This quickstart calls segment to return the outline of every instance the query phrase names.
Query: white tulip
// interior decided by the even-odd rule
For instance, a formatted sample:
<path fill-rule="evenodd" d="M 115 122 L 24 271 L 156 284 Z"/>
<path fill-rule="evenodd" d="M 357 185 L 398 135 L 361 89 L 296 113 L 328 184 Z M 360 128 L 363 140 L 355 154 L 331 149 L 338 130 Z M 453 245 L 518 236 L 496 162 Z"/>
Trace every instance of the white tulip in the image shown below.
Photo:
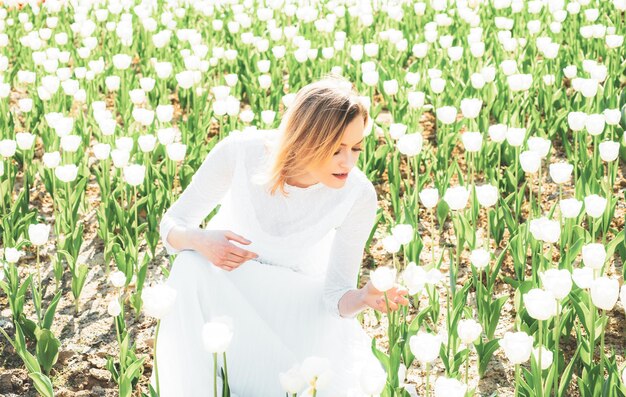
<path fill-rule="evenodd" d="M 541 158 L 538 153 L 531 150 L 529 150 L 521 153 L 519 157 L 520 163 L 522 168 L 524 172 L 533 174 L 538 172 L 539 168 L 541 164 Z"/>
<path fill-rule="evenodd" d="M 121 288 L 125 286 L 126 282 L 126 276 L 122 271 L 116 270 L 109 275 L 109 282 L 116 288 Z"/>
<path fill-rule="evenodd" d="M 529 150 L 537 153 L 542 159 L 547 157 L 550 150 L 551 145 L 551 141 L 547 139 L 539 137 L 530 137 L 527 141 L 528 146 Z"/>
<path fill-rule="evenodd" d="M 392 138 L 392 139 L 396 140 L 398 139 L 406 133 L 408 126 L 402 123 L 391 123 L 389 129 L 389 133 Z"/>
<path fill-rule="evenodd" d="M 561 227 L 559 221 L 555 220 L 551 220 L 546 217 L 542 217 L 540 218 L 531 220 L 529 228 L 531 233 L 536 240 L 543 241 L 549 243 L 554 243 L 558 241 L 560 237 L 561 231 Z"/>
<path fill-rule="evenodd" d="M 361 390 L 367 395 L 375 396 L 381 394 L 386 385 L 387 381 L 387 374 L 378 362 L 370 361 L 362 367 L 359 378 Z"/>
<path fill-rule="evenodd" d="M 28 228 L 29 239 L 32 244 L 36 246 L 41 246 L 45 245 L 48 240 L 50 231 L 51 230 L 51 226 L 47 224 L 31 224 Z"/>
<path fill-rule="evenodd" d="M 597 218 L 601 217 L 605 210 L 607 202 L 608 200 L 596 194 L 592 194 L 584 198 L 585 210 L 587 214 L 593 218 Z"/>
<path fill-rule="evenodd" d="M 496 204 L 498 199 L 499 195 L 498 189 L 494 185 L 488 184 L 484 184 L 476 187 L 476 193 L 479 204 L 483 207 L 487 208 L 491 207 Z"/>
<path fill-rule="evenodd" d="M 620 144 L 619 142 L 609 141 L 604 141 L 599 144 L 599 151 L 601 159 L 606 162 L 611 162 L 616 160 L 619 154 Z"/>
<path fill-rule="evenodd" d="M 395 237 L 398 242 L 403 245 L 410 243 L 413 239 L 414 230 L 412 225 L 408 224 L 398 224 L 391 229 L 393 237 Z"/>
<path fill-rule="evenodd" d="M 226 351 L 232 340 L 233 336 L 233 331 L 225 322 L 219 321 L 212 321 L 204 324 L 202 330 L 203 343 L 206 351 L 210 353 L 222 354 Z"/>
<path fill-rule="evenodd" d="M 480 98 L 465 98 L 461 100 L 461 112 L 465 118 L 474 119 L 479 115 L 483 102 Z"/>
<path fill-rule="evenodd" d="M 550 269 L 540 273 L 540 278 L 545 289 L 551 293 L 556 299 L 560 300 L 566 297 L 572 289 L 572 277 L 570 272 L 566 269 Z"/>
<path fill-rule="evenodd" d="M 420 132 L 415 132 L 417 133 L 404 134 L 397 139 L 396 145 L 399 151 L 403 154 L 407 156 L 414 156 L 420 154 L 422 150 L 423 142 L 423 138 Z"/>
<path fill-rule="evenodd" d="M 573 165 L 565 162 L 558 163 L 553 163 L 549 165 L 549 173 L 551 178 L 555 183 L 560 184 L 566 183 L 570 180 L 573 170 Z"/>
<path fill-rule="evenodd" d="M 619 293 L 619 284 L 617 280 L 603 276 L 592 281 L 591 286 L 591 296 L 593 304 L 598 308 L 604 310 L 612 310 L 617 301 Z"/>
<path fill-rule="evenodd" d="M 462 186 L 458 186 L 454 187 L 451 187 L 447 189 L 444 195 L 443 200 L 447 203 L 451 210 L 460 210 L 465 208 L 467 204 L 469 197 L 470 192 L 466 187 Z"/>
<path fill-rule="evenodd" d="M 506 134 L 506 139 L 509 145 L 514 147 L 518 147 L 522 145 L 524 141 L 526 135 L 527 129 L 522 127 L 508 127 Z"/>
<path fill-rule="evenodd" d="M 46 168 L 55 168 L 59 165 L 61 161 L 61 157 L 60 152 L 56 151 L 52 152 L 48 152 L 43 154 L 42 159 Z"/>
<path fill-rule="evenodd" d="M 119 299 L 117 296 L 113 296 L 113 297 L 109 302 L 107 309 L 107 312 L 110 316 L 115 317 L 119 316 L 121 312 L 121 308 L 122 309 L 120 304 Z"/>
<path fill-rule="evenodd" d="M 2 139 L 4 140 L 0 140 L 0 156 L 4 157 L 5 158 L 11 157 L 15 154 L 17 147 L 17 143 L 15 140 L 9 139 Z"/>
<path fill-rule="evenodd" d="M 479 249 L 472 250 L 470 257 L 470 262 L 476 269 L 481 270 L 485 268 L 489 265 L 490 258 L 491 256 L 490 252 L 482 248 L 477 248 Z"/>
<path fill-rule="evenodd" d="M 483 329 L 481 325 L 476 321 L 472 319 L 463 319 L 458 322 L 457 328 L 457 333 L 462 343 L 466 345 L 473 343 L 480 338 Z"/>
<path fill-rule="evenodd" d="M 499 341 L 499 345 L 503 348 L 508 359 L 514 365 L 521 364 L 529 360 L 534 340 L 535 339 L 522 331 L 518 332 L 506 332 L 503 338 Z"/>
<path fill-rule="evenodd" d="M 590 243 L 582 246 L 582 256 L 583 262 L 585 266 L 594 269 L 601 269 L 606 261 L 607 254 L 606 249 L 604 245 L 600 243 Z"/>
<path fill-rule="evenodd" d="M 577 218 L 582 208 L 583 202 L 578 200 L 574 198 L 570 198 L 568 199 L 564 199 L 559 202 L 559 204 L 563 218 L 569 219 L 573 218 Z"/>
<path fill-rule="evenodd" d="M 318 391 L 328 386 L 332 378 L 332 374 L 330 362 L 326 357 L 309 356 L 303 361 L 300 367 L 301 374 L 307 383 L 313 388 Z"/>
<path fill-rule="evenodd" d="M 568 122 L 569 128 L 573 131 L 582 131 L 585 127 L 588 115 L 584 112 L 568 112 Z"/>
<path fill-rule="evenodd" d="M 594 269 L 587 267 L 582 268 L 577 268 L 573 270 L 572 274 L 572 278 L 574 282 L 578 287 L 582 289 L 586 289 L 590 288 L 594 277 Z"/>
<path fill-rule="evenodd" d="M 620 121 L 621 116 L 621 112 L 620 109 L 616 108 L 617 109 L 605 109 L 602 114 L 604 115 L 605 119 L 607 125 L 618 125 Z"/>
<path fill-rule="evenodd" d="M 556 315 L 557 305 L 554 295 L 550 292 L 538 288 L 534 288 L 527 293 L 523 295 L 523 299 L 524 305 L 529 315 L 533 318 L 541 321 L 546 320 Z"/>
<path fill-rule="evenodd" d="M 440 376 L 436 379 L 434 387 L 435 389 L 434 397 L 464 397 L 467 391 L 467 385 L 460 381 L 456 379 L 452 378 L 448 378 L 444 376 Z"/>
<path fill-rule="evenodd" d="M 604 129 L 606 120 L 603 114 L 590 114 L 587 118 L 585 123 L 585 127 L 590 135 L 595 136 L 602 134 Z"/>
<path fill-rule="evenodd" d="M 489 126 L 488 133 L 491 140 L 496 143 L 500 143 L 504 141 L 506 139 L 508 127 L 504 124 L 497 124 Z"/>
<path fill-rule="evenodd" d="M 183 144 L 179 142 L 174 142 L 166 145 L 166 152 L 169 159 L 176 162 L 183 161 L 186 153 L 187 145 Z"/>
<path fill-rule="evenodd" d="M 419 192 L 419 196 L 420 200 L 426 209 L 434 208 L 437 204 L 439 197 L 438 190 L 435 188 L 424 188 Z"/>
<path fill-rule="evenodd" d="M 411 336 L 409 340 L 409 347 L 415 358 L 418 361 L 423 365 L 433 362 L 439 356 L 442 339 L 439 334 L 431 334 L 423 331 L 419 331 L 416 335 Z"/>
<path fill-rule="evenodd" d="M 466 151 L 472 153 L 479 152 L 481 148 L 482 144 L 483 136 L 482 138 L 482 133 L 478 132 L 466 132 L 461 135 L 462 141 Z"/>
<path fill-rule="evenodd" d="M 69 164 L 67 165 L 60 165 L 55 168 L 55 176 L 60 180 L 67 183 L 75 180 L 77 176 L 78 172 L 78 167 L 74 164 Z"/>
<path fill-rule="evenodd" d="M 370 279 L 374 287 L 380 292 L 384 292 L 390 289 L 395 285 L 397 269 L 385 266 L 380 266 L 370 273 Z"/>
<path fill-rule="evenodd" d="M 156 108 L 156 115 L 158 120 L 163 123 L 169 122 L 172 120 L 173 116 L 174 109 L 173 105 L 158 105 Z"/>
<path fill-rule="evenodd" d="M 305 387 L 306 383 L 300 371 L 300 365 L 296 365 L 288 370 L 289 371 L 279 373 L 279 380 L 284 391 L 290 395 L 299 393 Z"/>
<path fill-rule="evenodd" d="M 452 106 L 444 106 L 436 109 L 436 117 L 441 123 L 449 125 L 456 121 L 457 109 Z"/>
<path fill-rule="evenodd" d="M 541 369 L 544 370 L 548 369 L 552 364 L 553 360 L 553 355 L 552 351 L 548 350 L 544 346 L 540 346 L 540 348 L 533 348 L 532 350 L 532 354 L 536 361 L 539 360 L 539 349 L 541 349 Z"/>
<path fill-rule="evenodd" d="M 124 179 L 129 185 L 134 186 L 138 186 L 142 184 L 145 177 L 145 173 L 146 169 L 144 165 L 136 164 L 132 164 L 124 167 L 123 172 Z"/>

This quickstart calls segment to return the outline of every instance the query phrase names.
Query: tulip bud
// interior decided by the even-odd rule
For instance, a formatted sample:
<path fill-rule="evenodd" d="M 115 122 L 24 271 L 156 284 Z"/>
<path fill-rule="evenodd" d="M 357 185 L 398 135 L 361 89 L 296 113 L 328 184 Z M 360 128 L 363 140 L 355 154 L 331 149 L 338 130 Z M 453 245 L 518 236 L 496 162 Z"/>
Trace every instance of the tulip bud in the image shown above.
<path fill-rule="evenodd" d="M 593 304 L 598 308 L 604 310 L 612 310 L 618 298 L 619 292 L 619 284 L 617 280 L 603 276 L 592 281 L 591 286 L 591 296 Z"/>

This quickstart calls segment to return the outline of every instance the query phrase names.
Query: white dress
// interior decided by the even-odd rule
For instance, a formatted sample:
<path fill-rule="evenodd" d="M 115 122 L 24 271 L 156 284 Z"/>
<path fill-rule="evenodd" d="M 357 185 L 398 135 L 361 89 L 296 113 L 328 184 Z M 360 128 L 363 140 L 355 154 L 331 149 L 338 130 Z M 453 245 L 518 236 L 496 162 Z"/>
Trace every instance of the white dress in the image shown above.
<path fill-rule="evenodd" d="M 338 301 L 348 290 L 355 289 L 365 244 L 374 224 L 377 207 L 375 188 L 362 171 L 354 167 L 342 188 L 334 189 L 320 183 L 304 188 L 286 185 L 289 196 L 271 195 L 252 176 L 267 164 L 278 137 L 278 130 L 259 130 L 251 132 L 232 134 L 221 140 L 209 153 L 185 190 L 164 215 L 160 224 L 160 235 L 167 252 L 176 255 L 167 284 L 178 291 L 174 309 L 161 322 L 157 345 L 157 357 L 161 397 L 190 397 L 213 396 L 213 356 L 204 350 L 201 334 L 203 324 L 218 316 L 229 316 L 233 321 L 233 339 L 226 352 L 229 381 L 232 393 L 242 397 L 276 397 L 286 395 L 279 382 L 279 375 L 310 356 L 327 357 L 331 363 L 333 374 L 331 384 L 316 394 L 321 397 L 346 396 L 350 389 L 357 388 L 360 368 L 368 360 L 377 361 L 371 352 L 371 341 L 356 318 L 345 318 L 339 315 Z M 221 207 L 205 228 L 230 230 L 252 241 L 249 245 L 230 242 L 258 254 L 259 258 L 245 262 L 230 273 L 216 266 L 194 250 L 177 251 L 167 243 L 167 234 L 175 224 L 198 227 L 219 202 Z"/>

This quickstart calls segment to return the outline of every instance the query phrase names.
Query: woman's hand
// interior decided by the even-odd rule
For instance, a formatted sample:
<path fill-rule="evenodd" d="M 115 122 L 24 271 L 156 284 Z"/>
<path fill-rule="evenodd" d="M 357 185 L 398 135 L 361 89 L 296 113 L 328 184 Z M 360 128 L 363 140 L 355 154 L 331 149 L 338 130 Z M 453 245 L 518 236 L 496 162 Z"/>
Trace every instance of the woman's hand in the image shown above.
<path fill-rule="evenodd" d="M 368 281 L 366 285 L 363 288 L 364 298 L 364 302 L 367 306 L 387 314 L 387 302 L 386 304 L 384 293 L 375 288 L 371 281 Z M 398 309 L 402 305 L 409 305 L 408 294 L 408 290 L 404 287 L 400 285 L 396 285 L 387 291 L 386 290 L 389 307 L 389 310 L 394 311 Z"/>
<path fill-rule="evenodd" d="M 233 244 L 228 240 L 232 240 L 242 244 L 249 244 L 252 242 L 228 230 L 211 230 L 201 229 L 194 233 L 192 238 L 194 250 L 201 254 L 215 265 L 227 271 L 231 271 L 237 268 L 243 263 L 249 260 L 258 258 L 258 254 L 244 249 Z"/>

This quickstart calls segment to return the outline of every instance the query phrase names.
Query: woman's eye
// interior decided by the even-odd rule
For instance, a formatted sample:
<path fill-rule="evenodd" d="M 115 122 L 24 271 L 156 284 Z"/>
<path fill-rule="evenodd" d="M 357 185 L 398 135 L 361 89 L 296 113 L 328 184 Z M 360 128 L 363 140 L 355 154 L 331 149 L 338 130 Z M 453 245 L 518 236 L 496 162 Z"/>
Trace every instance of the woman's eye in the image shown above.
<path fill-rule="evenodd" d="M 353 148 L 355 149 L 351 149 L 356 152 L 360 152 L 364 149 L 357 148 Z M 339 151 L 338 151 L 333 154 L 336 155 L 337 155 L 341 152 Z"/>

